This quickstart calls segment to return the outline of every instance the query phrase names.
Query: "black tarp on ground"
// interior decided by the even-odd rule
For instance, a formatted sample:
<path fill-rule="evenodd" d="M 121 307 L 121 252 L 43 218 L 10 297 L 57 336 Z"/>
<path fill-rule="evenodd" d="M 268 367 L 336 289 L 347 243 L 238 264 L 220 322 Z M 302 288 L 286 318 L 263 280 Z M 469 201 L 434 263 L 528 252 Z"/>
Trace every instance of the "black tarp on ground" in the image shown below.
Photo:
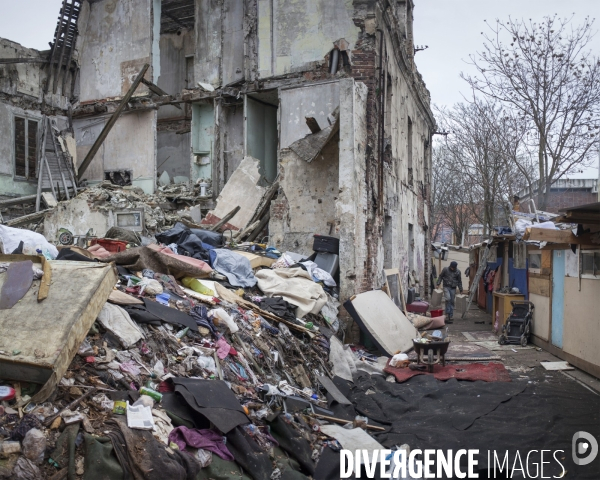
<path fill-rule="evenodd" d="M 235 395 L 229 388 L 226 383 L 220 380 L 205 380 L 179 377 L 170 379 L 175 388 L 175 392 L 180 395 L 180 403 L 185 403 L 192 410 L 205 417 L 213 423 L 224 435 L 240 425 L 250 423 Z M 181 417 L 181 412 L 174 412 Z M 182 418 L 186 419 L 185 414 Z"/>
<path fill-rule="evenodd" d="M 539 451 L 530 455 L 530 469 L 533 473 L 533 462 L 540 462 L 539 450 L 552 450 L 550 454 L 546 453 L 544 475 L 548 477 L 559 476 L 563 468 L 551 457 L 554 451 L 563 450 L 561 461 L 570 478 L 597 480 L 600 476 L 600 455 L 588 466 L 576 466 L 572 460 L 571 445 L 573 434 L 584 430 L 600 440 L 600 397 L 572 381 L 548 383 L 515 382 L 511 383 L 463 382 L 455 380 L 440 382 L 429 376 L 415 377 L 403 384 L 389 383 L 381 376 L 359 372 L 355 377 L 355 385 L 347 395 L 361 414 L 390 426 L 390 431 L 373 435 L 386 448 L 407 444 L 413 449 L 479 449 L 479 468 L 487 471 L 487 451 L 495 451 L 503 457 L 508 450 L 511 468 L 514 462 L 517 449 L 525 467 L 526 455 L 533 450 Z M 524 478 L 519 471 L 515 471 L 512 478 Z M 479 478 L 487 478 L 482 472 Z"/>
<path fill-rule="evenodd" d="M 185 313 L 176 309 L 162 305 L 157 302 L 152 301 L 143 297 L 144 305 L 122 305 L 121 307 L 125 309 L 133 320 L 139 323 L 149 323 L 155 325 L 160 325 L 162 321 L 173 324 L 188 327 L 193 331 L 199 331 L 196 322 L 192 317 Z"/>
<path fill-rule="evenodd" d="M 301 467 L 303 472 L 309 475 L 313 475 L 315 470 L 315 464 L 312 458 L 312 449 L 309 442 L 304 438 L 291 426 L 287 423 L 279 415 L 269 423 L 271 434 L 279 444 L 280 448 L 289 454 L 292 458 L 296 459 Z"/>

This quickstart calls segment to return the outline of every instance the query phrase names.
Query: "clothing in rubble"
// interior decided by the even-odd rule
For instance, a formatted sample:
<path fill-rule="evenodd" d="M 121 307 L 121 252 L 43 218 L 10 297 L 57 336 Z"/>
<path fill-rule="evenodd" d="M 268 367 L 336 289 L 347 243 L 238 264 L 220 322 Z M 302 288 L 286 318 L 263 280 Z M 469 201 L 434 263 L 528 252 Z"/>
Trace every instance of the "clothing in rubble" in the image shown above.
<path fill-rule="evenodd" d="M 199 449 L 200 448 L 212 452 L 225 460 L 233 461 L 234 457 L 229 451 L 224 441 L 224 437 L 213 430 L 207 429 L 190 429 L 184 426 L 180 426 L 172 430 L 169 435 L 169 442 L 175 443 L 183 451 L 188 446 Z"/>
<path fill-rule="evenodd" d="M 296 319 L 295 311 L 296 307 L 286 301 L 281 297 L 272 297 L 270 298 L 265 298 L 259 303 L 259 307 L 263 310 L 272 313 L 277 316 L 284 319 L 296 324 L 300 324 Z"/>
<path fill-rule="evenodd" d="M 124 478 L 135 480 L 161 480 L 166 478 L 176 480 L 194 480 L 200 469 L 198 462 L 191 456 L 177 450 L 170 453 L 165 446 L 155 440 L 150 431 L 142 430 L 136 430 L 128 428 L 125 419 L 116 418 L 107 421 L 105 425 L 109 430 L 107 435 L 111 440 L 117 458 L 125 473 Z"/>

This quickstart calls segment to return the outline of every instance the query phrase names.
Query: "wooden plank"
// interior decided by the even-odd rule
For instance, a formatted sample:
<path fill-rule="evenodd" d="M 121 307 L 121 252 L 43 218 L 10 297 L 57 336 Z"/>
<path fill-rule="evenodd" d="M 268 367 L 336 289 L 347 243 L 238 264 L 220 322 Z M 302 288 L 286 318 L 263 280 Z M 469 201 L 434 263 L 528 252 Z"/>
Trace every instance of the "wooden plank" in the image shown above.
<path fill-rule="evenodd" d="M 10 220 L 5 224 L 8 226 L 17 226 L 22 225 L 39 220 L 45 216 L 51 209 L 44 210 Z"/>
<path fill-rule="evenodd" d="M 223 226 L 237 214 L 241 208 L 240 206 L 236 206 L 235 208 L 226 215 L 220 221 L 213 225 L 206 227 L 206 229 L 212 231 L 216 231 Z"/>
<path fill-rule="evenodd" d="M 4 200 L 0 200 L 0 208 L 16 205 L 26 204 L 27 203 L 31 203 L 35 201 L 38 195 L 28 195 L 26 196 L 22 196 Z"/>
<path fill-rule="evenodd" d="M 318 132 L 321 131 L 321 127 L 319 125 L 317 120 L 313 117 L 305 117 L 306 123 L 309 128 L 313 134 Z"/>
<path fill-rule="evenodd" d="M 570 230 L 555 230 L 531 227 L 527 229 L 526 240 L 565 244 L 584 244 L 591 243 L 591 238 L 590 234 L 585 234 L 578 237 L 573 234 Z"/>
<path fill-rule="evenodd" d="M 30 57 L 20 57 L 18 58 L 0 58 L 0 64 L 13 64 L 34 63 L 48 63 L 47 59 L 36 58 Z"/>
<path fill-rule="evenodd" d="M 552 252 L 550 251 L 542 251 L 541 260 L 541 273 L 544 274 L 551 274 L 552 270 Z"/>
<path fill-rule="evenodd" d="M 42 263 L 42 269 L 44 274 L 41 280 L 40 287 L 38 293 L 38 302 L 42 301 L 48 297 L 50 287 L 52 279 L 52 274 L 51 265 L 49 261 L 44 257 L 40 256 Z"/>
<path fill-rule="evenodd" d="M 529 283 L 529 294 L 535 294 L 549 298 L 551 289 L 551 283 L 549 278 L 537 278 L 530 274 Z"/>

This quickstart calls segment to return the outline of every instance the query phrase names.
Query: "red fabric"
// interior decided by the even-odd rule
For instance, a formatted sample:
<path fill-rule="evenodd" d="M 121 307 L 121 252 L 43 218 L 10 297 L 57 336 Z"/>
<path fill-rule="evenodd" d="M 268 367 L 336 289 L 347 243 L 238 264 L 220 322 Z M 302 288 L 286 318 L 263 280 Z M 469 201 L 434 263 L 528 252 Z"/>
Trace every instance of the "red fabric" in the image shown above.
<path fill-rule="evenodd" d="M 433 375 L 437 380 L 445 381 L 451 378 L 455 378 L 459 380 L 474 381 L 479 380 L 489 382 L 510 382 L 511 380 L 509 375 L 503 364 L 497 363 L 491 363 L 487 364 L 477 363 L 447 365 L 444 367 L 438 364 L 434 365 L 434 373 L 412 370 L 408 368 L 400 368 L 390 367 L 388 359 L 388 365 L 385 367 L 384 372 L 394 375 L 398 383 L 402 383 L 417 375 Z"/>
<path fill-rule="evenodd" d="M 155 244 L 151 244 L 147 246 L 150 249 L 175 258 L 181 261 L 198 268 L 205 272 L 212 272 L 212 268 L 205 262 L 201 260 L 196 259 L 192 257 L 176 254 L 168 247 L 162 247 Z"/>
<path fill-rule="evenodd" d="M 406 305 L 406 308 L 408 312 L 418 313 L 422 313 L 424 314 L 428 311 L 429 307 L 429 303 L 422 301 L 418 301 L 410 304 Z"/>

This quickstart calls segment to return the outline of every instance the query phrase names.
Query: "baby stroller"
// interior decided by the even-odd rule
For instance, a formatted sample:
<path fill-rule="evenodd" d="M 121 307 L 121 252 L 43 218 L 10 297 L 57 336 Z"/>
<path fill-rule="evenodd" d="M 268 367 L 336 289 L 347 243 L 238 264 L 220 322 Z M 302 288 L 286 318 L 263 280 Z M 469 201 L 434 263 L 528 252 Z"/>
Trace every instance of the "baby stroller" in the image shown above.
<path fill-rule="evenodd" d="M 524 347 L 528 344 L 529 339 L 531 332 L 531 325 L 534 308 L 534 303 L 527 301 L 511 301 L 512 310 L 505 324 L 502 328 L 502 332 L 498 341 L 500 345 L 511 344 L 519 344 Z"/>

